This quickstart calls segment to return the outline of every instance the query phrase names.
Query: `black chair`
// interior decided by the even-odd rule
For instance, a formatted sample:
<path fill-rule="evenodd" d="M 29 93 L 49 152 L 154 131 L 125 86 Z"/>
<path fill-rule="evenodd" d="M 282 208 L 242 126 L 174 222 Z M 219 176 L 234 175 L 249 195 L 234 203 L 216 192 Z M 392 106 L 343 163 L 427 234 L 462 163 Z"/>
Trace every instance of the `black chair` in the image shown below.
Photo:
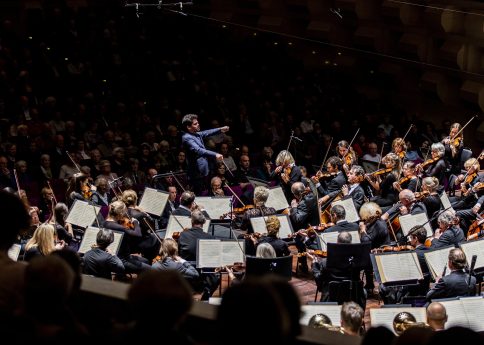
<path fill-rule="evenodd" d="M 328 300 L 330 302 L 336 302 L 340 305 L 344 303 L 344 302 L 353 301 L 359 304 L 364 310 L 366 306 L 366 297 L 364 289 L 363 281 L 358 281 L 344 280 L 342 281 L 332 281 L 329 283 Z"/>
<path fill-rule="evenodd" d="M 472 158 L 472 154 L 473 154 L 472 150 L 468 148 L 463 148 L 460 155 L 460 169 L 465 172 L 464 164 L 468 159 Z"/>
<path fill-rule="evenodd" d="M 262 258 L 250 256 L 246 256 L 246 277 L 259 276 L 272 273 L 273 274 L 279 275 L 285 278 L 289 281 L 292 277 L 292 269 L 293 255 L 288 256 L 272 258 Z"/>

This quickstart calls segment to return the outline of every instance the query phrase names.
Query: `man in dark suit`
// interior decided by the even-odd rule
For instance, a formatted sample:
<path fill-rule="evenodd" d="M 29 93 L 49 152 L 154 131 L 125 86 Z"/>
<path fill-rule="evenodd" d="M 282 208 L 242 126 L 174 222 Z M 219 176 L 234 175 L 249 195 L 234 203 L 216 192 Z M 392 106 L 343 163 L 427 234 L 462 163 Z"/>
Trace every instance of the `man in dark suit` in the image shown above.
<path fill-rule="evenodd" d="M 330 194 L 335 192 L 339 192 L 344 184 L 346 184 L 346 178 L 343 172 L 338 168 L 343 165 L 341 159 L 335 156 L 333 156 L 328 159 L 326 163 L 327 173 L 333 176 L 329 181 L 327 178 L 319 178 L 318 180 L 318 175 L 311 177 L 312 180 L 316 185 L 319 197 L 324 197 Z M 329 196 L 326 200 L 322 200 L 322 203 L 328 202 Z"/>
<path fill-rule="evenodd" d="M 191 216 L 194 202 L 195 200 L 195 196 L 194 192 L 186 191 L 181 194 L 180 199 L 180 203 L 178 207 L 173 211 L 172 212 L 173 215 L 184 216 Z"/>
<path fill-rule="evenodd" d="M 427 235 L 427 230 L 422 226 L 416 226 L 409 231 L 410 243 L 415 249 L 423 275 L 424 279 L 419 284 L 418 288 L 410 289 L 410 294 L 422 296 L 429 290 L 430 282 L 430 274 L 428 266 L 425 259 L 425 253 L 430 249 L 424 245 Z"/>
<path fill-rule="evenodd" d="M 203 226 L 206 220 L 206 219 L 202 212 L 198 210 L 196 210 L 191 213 L 191 218 L 192 228 L 181 233 L 178 241 L 180 258 L 181 257 L 187 261 L 195 262 L 197 258 L 197 243 L 199 239 L 215 239 L 215 237 L 203 231 Z M 208 300 L 219 285 L 218 273 L 202 273 L 203 289 L 202 300 Z"/>
<path fill-rule="evenodd" d="M 456 218 L 453 210 L 448 210 L 439 214 L 438 220 L 439 228 L 435 232 L 432 239 L 432 243 L 431 248 L 435 249 L 451 245 L 455 245 L 456 246 L 460 243 L 466 240 L 463 230 L 456 225 L 455 225 L 458 221 Z"/>
<path fill-rule="evenodd" d="M 474 295 L 474 289 L 476 282 L 476 277 L 471 277 L 469 286 L 468 283 L 469 275 L 463 271 L 466 264 L 466 257 L 464 252 L 459 248 L 455 248 L 450 250 L 448 258 L 448 266 L 452 272 L 448 275 L 440 278 L 433 288 L 427 293 L 427 300 L 442 298 L 448 298 L 453 297 Z"/>
<path fill-rule="evenodd" d="M 347 231 L 359 231 L 359 226 L 355 223 L 350 223 L 345 220 L 346 212 L 343 206 L 339 205 L 336 205 L 332 207 L 330 214 L 331 214 L 331 221 L 335 224 L 324 231 L 327 232 L 333 232 L 338 231 L 336 232 Z"/>
<path fill-rule="evenodd" d="M 405 189 L 399 193 L 399 201 L 383 214 L 381 218 L 384 220 L 393 219 L 397 216 L 409 214 L 415 215 L 421 213 L 427 213 L 426 206 L 421 202 L 416 200 L 415 195 L 411 190 Z"/>
<path fill-rule="evenodd" d="M 209 174 L 209 165 L 208 158 L 214 158 L 218 161 L 223 160 L 223 155 L 206 149 L 204 143 L 204 138 L 220 133 L 224 133 L 228 131 L 230 127 L 226 126 L 210 130 L 200 131 L 200 125 L 198 121 L 198 116 L 194 114 L 189 114 L 184 116 L 182 123 L 183 128 L 187 130 L 182 137 L 182 144 L 186 152 L 186 159 L 188 163 L 188 176 L 196 194 L 200 195 L 200 192 L 204 190 L 206 186 L 206 179 Z"/>
<path fill-rule="evenodd" d="M 365 171 L 361 166 L 357 165 L 353 165 L 351 169 L 349 170 L 348 175 L 348 185 L 344 185 L 341 190 L 343 195 L 343 199 L 347 199 L 351 198 L 353 200 L 355 207 L 358 213 L 365 200 L 365 194 L 364 190 L 361 185 L 361 183 L 364 179 Z"/>
<path fill-rule="evenodd" d="M 171 186 L 167 188 L 169 194 L 168 199 L 160 220 L 160 227 L 161 229 L 165 229 L 168 223 L 169 218 L 172 213 L 177 209 L 179 204 L 176 200 L 177 193 L 177 189 L 175 186 Z"/>

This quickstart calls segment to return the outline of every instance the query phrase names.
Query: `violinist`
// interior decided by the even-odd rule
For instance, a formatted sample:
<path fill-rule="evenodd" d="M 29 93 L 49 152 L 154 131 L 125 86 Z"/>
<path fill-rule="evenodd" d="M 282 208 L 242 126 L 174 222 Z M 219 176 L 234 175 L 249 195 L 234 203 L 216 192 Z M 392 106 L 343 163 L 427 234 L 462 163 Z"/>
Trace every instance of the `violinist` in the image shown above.
<path fill-rule="evenodd" d="M 389 153 L 381 160 L 385 166 L 385 169 L 376 171 L 370 174 L 364 175 L 374 190 L 378 195 L 372 198 L 371 201 L 375 202 L 382 207 L 392 205 L 396 201 L 397 197 L 396 193 L 393 187 L 393 183 L 397 182 L 400 174 L 400 159 L 395 153 Z"/>
<path fill-rule="evenodd" d="M 456 225 L 456 218 L 454 210 L 448 210 L 441 213 L 438 218 L 438 222 L 439 228 L 435 230 L 434 234 L 431 239 L 431 248 L 435 249 L 451 245 L 457 246 L 460 243 L 466 240 L 464 232 L 460 227 Z"/>
<path fill-rule="evenodd" d="M 424 253 L 430 249 L 424 245 L 427 238 L 427 230 L 422 226 L 414 226 L 409 232 L 408 236 L 411 246 L 415 248 L 415 249 L 424 278 L 422 282 L 419 283 L 419 291 L 415 291 L 415 295 L 425 295 L 429 288 L 430 282 L 430 275 L 428 266 L 426 262 Z"/>
<path fill-rule="evenodd" d="M 381 216 L 382 220 L 386 221 L 389 219 L 393 219 L 397 216 L 412 214 L 426 213 L 426 208 L 424 204 L 420 201 L 416 200 L 415 195 L 412 191 L 404 189 L 399 194 L 399 201 L 395 204 Z"/>
<path fill-rule="evenodd" d="M 417 200 L 422 202 L 425 206 L 428 219 L 434 218 L 434 217 L 441 207 L 441 201 L 440 196 L 438 193 L 439 188 L 439 184 L 438 180 L 434 177 L 425 177 L 422 181 L 422 185 L 421 192 L 414 193 Z"/>
<path fill-rule="evenodd" d="M 444 180 L 447 170 L 447 164 L 444 158 L 445 153 L 445 149 L 443 143 L 435 143 L 431 145 L 431 153 L 432 157 L 421 163 L 416 166 L 416 170 L 424 175 L 424 177 L 435 177 L 439 180 L 439 184 L 443 185 Z"/>
<path fill-rule="evenodd" d="M 451 165 L 452 173 L 456 174 L 460 173 L 460 158 L 464 144 L 463 136 L 462 127 L 460 123 L 453 123 L 450 127 L 450 131 L 449 136 L 443 139 L 442 142 L 445 148 L 445 156 Z"/>
<path fill-rule="evenodd" d="M 108 206 L 111 202 L 112 198 L 109 187 L 107 178 L 102 177 L 98 177 L 95 182 L 95 185 L 96 189 L 93 193 L 91 199 L 94 204 L 102 207 L 104 206 Z"/>
<path fill-rule="evenodd" d="M 128 217 L 127 208 L 125 204 L 119 200 L 110 204 L 108 215 L 103 225 L 104 228 L 122 232 L 124 233 L 123 239 L 122 239 L 118 253 L 119 258 L 121 259 L 125 267 L 126 273 L 140 273 L 143 271 L 151 269 L 151 266 L 148 260 L 138 255 L 131 255 L 136 252 L 132 250 L 130 238 L 142 238 L 142 232 L 138 220 Z"/>
<path fill-rule="evenodd" d="M 54 203 L 54 192 L 48 187 L 44 187 L 41 191 L 41 198 L 39 201 L 38 205 L 40 212 L 40 218 L 41 222 L 47 221 L 51 216 L 53 212 L 52 207 Z"/>
<path fill-rule="evenodd" d="M 294 183 L 302 181 L 302 174 L 298 166 L 295 165 L 294 159 L 291 153 L 286 150 L 282 150 L 278 155 L 275 162 L 277 166 L 271 175 L 271 180 L 277 176 L 280 184 L 283 190 L 287 200 L 289 204 L 292 199 L 292 195 L 291 188 Z"/>
<path fill-rule="evenodd" d="M 265 204 L 269 196 L 269 189 L 265 187 L 261 186 L 257 186 L 254 190 L 254 196 L 253 200 L 254 204 L 254 208 L 246 210 L 242 216 L 242 220 L 241 224 L 240 229 L 247 232 L 248 235 L 254 233 L 254 230 L 251 225 L 250 218 L 273 215 L 276 214 L 276 210 L 272 207 L 266 207 Z"/>
<path fill-rule="evenodd" d="M 171 213 L 174 215 L 185 216 L 189 217 L 194 209 L 195 209 L 195 194 L 190 191 L 186 191 L 181 194 L 180 199 L 180 205 Z"/>
<path fill-rule="evenodd" d="M 69 207 L 73 204 L 75 200 L 90 201 L 92 196 L 92 191 L 90 186 L 88 177 L 86 175 L 79 173 L 74 174 L 70 180 L 68 188 L 66 194 L 66 200 Z"/>
<path fill-rule="evenodd" d="M 457 210 L 472 208 L 476 201 L 476 191 L 472 188 L 482 179 L 479 175 L 480 166 L 479 161 L 475 158 L 470 158 L 464 163 L 464 167 L 466 171 L 466 175 L 460 174 L 455 180 L 455 186 L 462 191 L 460 197 L 451 197 L 450 200 L 454 209 Z"/>
<path fill-rule="evenodd" d="M 342 160 L 343 164 L 343 167 L 345 171 L 349 170 L 354 164 L 357 164 L 358 158 L 356 152 L 350 146 L 348 142 L 344 140 L 337 142 L 337 146 L 336 149 L 338 157 Z"/>
<path fill-rule="evenodd" d="M 326 167 L 327 171 L 324 173 L 319 171 L 315 176 L 311 177 L 311 180 L 314 182 L 318 192 L 319 197 L 323 197 L 329 194 L 338 191 L 338 193 L 346 182 L 346 178 L 344 174 L 340 169 L 343 163 L 342 163 L 341 159 L 335 156 L 331 156 L 326 162 Z"/>
<path fill-rule="evenodd" d="M 377 248 L 384 245 L 388 245 L 390 242 L 390 238 L 388 230 L 385 221 L 380 219 L 382 211 L 379 205 L 373 202 L 369 202 L 362 205 L 359 213 L 360 217 L 359 225 L 357 225 L 357 229 L 359 229 L 360 237 L 361 242 L 372 242 L 371 248 Z"/>
<path fill-rule="evenodd" d="M 418 178 L 415 173 L 415 163 L 411 161 L 408 161 L 403 164 L 402 171 L 404 176 L 397 181 L 393 183 L 393 187 L 396 191 L 400 192 L 401 190 L 406 189 L 413 191 L 411 192 L 416 192 Z"/>
<path fill-rule="evenodd" d="M 194 210 L 191 214 L 191 220 L 192 228 L 189 229 L 181 233 L 178 241 L 180 257 L 189 262 L 195 262 L 197 257 L 198 247 L 198 239 L 215 239 L 215 237 L 203 231 L 203 226 L 206 221 L 206 218 L 201 210 Z M 201 299 L 204 300 L 208 300 L 209 298 L 217 288 L 219 284 L 219 273 L 202 273 L 203 287 L 203 293 Z"/>
<path fill-rule="evenodd" d="M 263 243 L 267 243 L 271 245 L 274 249 L 277 257 L 287 256 L 291 254 L 290 253 L 287 242 L 284 241 L 278 237 L 280 226 L 280 222 L 277 216 L 274 215 L 267 217 L 266 224 L 267 236 L 262 236 L 258 239 L 253 240 L 256 247 Z"/>
<path fill-rule="evenodd" d="M 133 190 L 125 190 L 122 194 L 121 199 L 127 207 L 127 213 L 128 217 L 138 220 L 141 229 L 142 237 L 134 237 L 130 238 L 131 249 L 135 252 L 140 252 L 150 263 L 159 254 L 160 243 L 155 234 L 151 233 L 154 226 L 154 221 L 150 215 L 142 210 L 137 205 L 138 198 L 136 192 Z"/>
<path fill-rule="evenodd" d="M 408 160 L 407 153 L 407 146 L 403 138 L 395 138 L 392 142 L 392 152 L 397 155 L 400 159 L 402 164 Z"/>
<path fill-rule="evenodd" d="M 59 241 L 63 241 L 69 246 L 74 243 L 74 235 L 73 228 L 71 224 L 65 221 L 69 212 L 66 204 L 60 202 L 55 205 L 54 212 L 54 216 L 53 220 L 57 235 Z"/>
<path fill-rule="evenodd" d="M 336 232 L 349 231 L 358 231 L 359 227 L 356 223 L 349 223 L 346 219 L 346 212 L 343 206 L 339 205 L 336 205 L 331 208 L 330 214 L 331 216 L 331 222 L 334 224 L 323 231 L 328 232 L 333 232 L 338 231 Z"/>

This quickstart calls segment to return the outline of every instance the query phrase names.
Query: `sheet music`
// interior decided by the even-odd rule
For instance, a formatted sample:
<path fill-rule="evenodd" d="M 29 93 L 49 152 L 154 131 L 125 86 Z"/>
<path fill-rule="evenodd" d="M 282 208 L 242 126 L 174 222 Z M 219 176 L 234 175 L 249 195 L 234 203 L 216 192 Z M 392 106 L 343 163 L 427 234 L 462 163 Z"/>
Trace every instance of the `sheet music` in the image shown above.
<path fill-rule="evenodd" d="M 324 251 L 328 250 L 327 249 L 327 243 L 337 243 L 337 238 L 340 232 L 336 231 L 332 231 L 330 232 L 324 232 L 318 233 L 318 236 L 320 236 L 321 248 Z M 361 243 L 359 233 L 358 231 L 348 231 L 349 235 L 350 233 L 352 237 L 352 242 L 350 243 Z"/>
<path fill-rule="evenodd" d="M 448 319 L 445 325 L 446 330 L 447 329 L 454 326 L 460 326 L 464 327 L 469 328 L 469 321 L 466 312 L 462 303 L 458 298 L 454 300 L 442 301 L 437 301 L 443 304 L 445 308 L 447 313 Z"/>
<path fill-rule="evenodd" d="M 412 280 L 419 280 L 424 278 L 419 264 L 417 255 L 414 251 L 408 253 L 401 253 L 391 254 L 375 255 L 376 260 L 382 283 Z"/>
<path fill-rule="evenodd" d="M 408 307 L 403 307 L 401 308 L 374 308 L 370 309 L 370 319 L 371 327 L 385 326 L 386 327 L 394 332 L 393 325 L 393 321 L 396 315 L 401 312 L 408 312 L 415 316 L 416 322 L 426 322 L 426 308 L 422 307 L 414 307 L 416 308 Z"/>
<path fill-rule="evenodd" d="M 477 254 L 477 261 L 476 259 L 475 269 L 479 269 L 484 267 L 484 240 L 476 240 L 478 241 L 474 241 L 464 242 L 460 244 L 459 245 L 464 252 L 466 256 L 467 262 L 470 267 L 471 264 L 472 256 Z"/>
<path fill-rule="evenodd" d="M 307 326 L 311 317 L 316 314 L 321 313 L 327 315 L 330 319 L 333 326 L 341 326 L 341 305 L 336 305 L 312 304 L 310 305 L 301 305 L 302 313 L 300 320 L 300 324 Z"/>
<path fill-rule="evenodd" d="M 202 207 L 207 212 L 211 219 L 220 219 L 222 215 L 231 212 L 231 203 L 232 197 L 196 197 L 196 203 Z"/>
<path fill-rule="evenodd" d="M 82 228 L 85 228 L 92 225 L 96 221 L 96 216 L 99 212 L 101 208 L 100 206 L 92 205 L 87 202 L 79 200 L 75 200 L 75 201 L 70 210 L 65 222 L 74 225 L 78 226 Z"/>
<path fill-rule="evenodd" d="M 222 246 L 222 241 L 218 240 L 200 239 L 197 244 L 198 249 L 197 252 L 197 268 L 210 267 L 220 267 Z"/>
<path fill-rule="evenodd" d="M 266 181 L 252 177 L 250 177 L 248 176 L 247 178 L 249 182 L 250 183 L 251 183 L 254 188 L 258 186 L 262 186 L 268 188 L 270 182 Z"/>
<path fill-rule="evenodd" d="M 283 191 L 281 187 L 280 186 L 272 188 L 269 188 L 269 196 L 267 201 L 266 202 L 266 206 L 268 207 L 272 207 L 277 210 L 282 210 L 288 208 L 289 206 Z"/>
<path fill-rule="evenodd" d="M 244 262 L 245 260 L 244 256 L 245 250 L 245 240 L 239 241 L 226 241 L 222 241 L 221 258 L 220 266 L 232 265 L 236 262 Z"/>
<path fill-rule="evenodd" d="M 169 193 L 151 188 L 146 187 L 144 191 L 138 206 L 144 211 L 150 214 L 157 216 L 161 216 L 163 212 L 169 197 Z"/>
<path fill-rule="evenodd" d="M 336 205 L 340 205 L 344 207 L 346 213 L 345 220 L 351 223 L 356 222 L 360 220 L 358 213 L 356 209 L 352 198 L 348 198 L 350 199 L 343 199 L 332 203 L 332 208 Z"/>
<path fill-rule="evenodd" d="M 79 253 L 83 254 L 92 249 L 93 245 L 97 244 L 96 243 L 96 239 L 97 235 L 100 229 L 96 227 L 90 227 L 86 228 L 85 232 L 78 250 L 78 254 Z M 113 253 L 117 255 L 124 235 L 123 232 L 113 231 L 114 237 L 114 241 L 107 248 Z"/>
<path fill-rule="evenodd" d="M 185 216 L 176 216 L 172 214 L 171 213 L 166 230 L 165 238 L 173 238 L 173 233 L 176 232 L 182 232 L 184 227 L 188 229 L 192 228 L 191 221 L 191 217 Z M 211 223 L 208 219 L 203 226 L 203 231 L 207 234 Z M 178 222 L 173 218 L 177 217 L 175 218 L 179 221 Z"/>
<path fill-rule="evenodd" d="M 482 312 L 484 309 L 484 299 L 481 295 L 477 297 L 471 297 L 461 298 L 460 300 L 463 306 L 464 311 L 467 317 L 469 324 L 469 328 L 477 332 L 484 331 L 484 323 L 482 320 Z"/>
<path fill-rule="evenodd" d="M 420 213 L 413 215 L 409 214 L 405 215 L 399 217 L 399 220 L 403 234 L 406 236 L 411 229 L 415 226 L 420 225 L 418 226 L 425 224 L 424 226 L 427 231 L 427 237 L 433 236 L 433 232 L 427 217 L 426 213 Z"/>
<path fill-rule="evenodd" d="M 435 281 L 437 276 L 441 276 L 445 267 L 447 267 L 446 271 L 446 275 L 449 275 L 451 271 L 448 265 L 448 255 L 450 250 L 454 248 L 454 245 L 449 247 L 443 248 L 437 250 L 427 251 L 424 252 L 424 256 L 428 266 L 433 279 Z"/>
<path fill-rule="evenodd" d="M 292 226 L 289 219 L 288 215 L 276 215 L 279 220 L 281 225 L 279 231 L 279 238 L 288 238 L 293 232 Z M 249 219 L 254 230 L 254 232 L 258 232 L 262 234 L 267 234 L 266 223 L 268 216 L 255 217 Z"/>
<path fill-rule="evenodd" d="M 445 192 L 441 194 L 440 199 L 441 203 L 443 207 L 443 209 L 447 209 L 451 210 L 455 212 L 451 205 L 450 201 L 446 193 Z"/>
<path fill-rule="evenodd" d="M 9 249 L 8 252 L 8 256 L 11 260 L 16 261 L 17 261 L 21 250 L 21 245 L 17 244 L 13 244 Z"/>

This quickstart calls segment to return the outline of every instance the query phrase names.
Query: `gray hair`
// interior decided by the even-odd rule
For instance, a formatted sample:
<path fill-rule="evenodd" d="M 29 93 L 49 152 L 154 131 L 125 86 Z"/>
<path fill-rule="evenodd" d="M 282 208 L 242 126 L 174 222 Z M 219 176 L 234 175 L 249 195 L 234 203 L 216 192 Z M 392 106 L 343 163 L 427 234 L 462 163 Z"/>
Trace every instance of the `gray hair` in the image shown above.
<path fill-rule="evenodd" d="M 431 151 L 435 151 L 438 152 L 440 157 L 444 156 L 445 152 L 445 148 L 443 144 L 439 142 L 437 143 L 433 143 L 431 146 Z"/>
<path fill-rule="evenodd" d="M 267 200 L 269 196 L 269 189 L 263 186 L 257 186 L 254 191 L 254 200 L 255 206 L 262 206 Z"/>
<path fill-rule="evenodd" d="M 438 222 L 441 223 L 442 223 L 448 226 L 453 224 L 454 218 L 454 214 L 452 210 L 448 210 L 443 212 L 438 216 Z"/>
<path fill-rule="evenodd" d="M 196 210 L 191 213 L 191 220 L 192 226 L 205 224 L 206 220 L 206 219 L 202 211 Z"/>
<path fill-rule="evenodd" d="M 256 251 L 256 257 L 267 258 L 274 258 L 276 257 L 276 253 L 272 245 L 268 243 L 262 243 L 258 245 Z"/>
<path fill-rule="evenodd" d="M 291 190 L 294 195 L 298 197 L 302 195 L 305 189 L 305 187 L 303 183 L 301 182 L 296 182 L 291 186 Z"/>

